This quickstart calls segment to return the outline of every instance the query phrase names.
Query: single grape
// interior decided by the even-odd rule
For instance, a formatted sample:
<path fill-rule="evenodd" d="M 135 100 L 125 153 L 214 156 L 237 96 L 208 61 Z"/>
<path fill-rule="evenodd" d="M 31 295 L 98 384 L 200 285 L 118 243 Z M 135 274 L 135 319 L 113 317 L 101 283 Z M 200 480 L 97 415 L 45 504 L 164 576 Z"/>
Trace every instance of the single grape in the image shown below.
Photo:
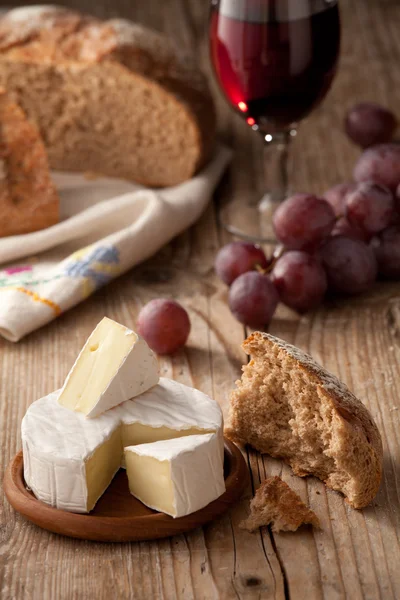
<path fill-rule="evenodd" d="M 391 226 L 383 231 L 379 236 L 372 241 L 372 245 L 378 264 L 378 271 L 380 276 L 387 279 L 400 279 L 400 226 Z"/>
<path fill-rule="evenodd" d="M 287 249 L 298 250 L 309 249 L 314 247 L 329 236 L 335 223 L 335 215 L 333 210 L 326 200 L 309 194 L 296 194 L 282 203 L 275 212 L 273 219 L 273 223 L 276 235 L 278 239 Z"/>
<path fill-rule="evenodd" d="M 331 236 L 334 237 L 340 235 L 347 237 L 365 242 L 369 242 L 371 236 L 357 227 L 349 223 L 349 221 L 345 217 L 341 217 L 343 218 L 338 219 L 332 231 Z"/>
<path fill-rule="evenodd" d="M 296 251 L 289 251 L 282 256 L 277 262 L 274 267 L 271 275 L 271 279 L 277 290 L 280 298 L 282 302 L 300 313 L 304 313 L 318 306 L 322 301 L 327 289 L 327 279 L 325 271 L 318 260 L 306 252 Z"/>
<path fill-rule="evenodd" d="M 185 309 L 178 302 L 168 299 L 154 299 L 147 303 L 141 310 L 138 317 L 137 326 L 137 331 L 144 339 L 153 351 L 159 354 L 172 354 L 186 343 L 191 327 L 189 317 Z"/>
<path fill-rule="evenodd" d="M 247 242 L 237 241 L 228 244 L 221 249 L 216 256 L 215 265 L 215 269 L 218 277 L 228 285 L 231 285 L 234 280 L 243 273 L 256 269 L 257 266 L 264 269 L 269 265 L 263 250 L 258 246 Z"/>
<path fill-rule="evenodd" d="M 369 289 L 375 280 L 377 275 L 377 262 L 373 251 L 370 246 L 358 240 L 352 239 L 342 236 L 331 237 L 319 250 L 319 256 L 327 274 L 329 288 L 334 291 L 352 295 L 361 293 Z"/>
<path fill-rule="evenodd" d="M 400 144 L 384 144 L 372 147 L 364 151 L 356 163 L 353 174 L 356 182 L 369 181 L 374 181 L 386 186 L 394 192 L 400 183 Z"/>
<path fill-rule="evenodd" d="M 346 217 L 351 225 L 364 231 L 368 234 L 373 234 L 378 233 L 384 229 L 391 223 L 395 210 L 395 204 L 393 194 L 387 187 L 374 182 L 361 182 L 356 189 L 348 194 L 346 200 Z"/>
<path fill-rule="evenodd" d="M 353 106 L 348 112 L 345 119 L 345 130 L 350 139 L 358 145 L 364 148 L 383 143 L 390 142 L 397 127 L 397 121 L 395 116 L 392 112 L 377 104 L 366 102 Z"/>
<path fill-rule="evenodd" d="M 344 183 L 338 184 L 328 190 L 324 193 L 323 198 L 330 204 L 333 209 L 336 216 L 340 217 L 344 216 L 345 212 L 345 203 L 347 194 L 355 188 L 355 184 L 351 182 Z"/>
<path fill-rule="evenodd" d="M 278 292 L 273 284 L 267 276 L 254 271 L 250 271 L 239 276 L 233 283 L 229 291 L 229 305 L 232 312 L 238 321 L 253 328 L 260 328 L 268 325 L 270 322 L 276 309 L 279 299 Z"/>

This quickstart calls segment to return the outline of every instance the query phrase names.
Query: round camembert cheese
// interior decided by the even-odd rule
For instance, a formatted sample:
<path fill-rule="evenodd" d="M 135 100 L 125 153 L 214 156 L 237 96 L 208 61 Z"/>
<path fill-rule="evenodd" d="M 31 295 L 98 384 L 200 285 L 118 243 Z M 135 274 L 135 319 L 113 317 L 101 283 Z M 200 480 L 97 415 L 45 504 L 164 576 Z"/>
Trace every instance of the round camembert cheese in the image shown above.
<path fill-rule="evenodd" d="M 223 493 L 223 419 L 219 404 L 200 391 L 168 379 L 160 378 L 159 383 L 148 391 L 109 410 L 95 418 L 88 418 L 82 413 L 73 411 L 59 404 L 58 399 L 60 392 L 55 392 L 33 403 L 23 418 L 21 431 L 23 448 L 25 482 L 38 499 L 57 508 L 74 512 L 85 513 L 90 511 L 107 488 L 115 474 L 123 464 L 124 448 L 141 445 L 151 445 L 156 442 L 190 436 L 194 438 L 205 437 L 200 446 L 194 439 L 182 445 L 180 460 L 178 451 L 173 461 L 174 473 L 181 463 L 187 465 L 190 444 L 196 448 L 201 448 L 204 460 L 212 465 L 212 472 L 219 473 L 217 485 L 211 485 L 213 499 L 205 489 L 201 499 L 201 490 L 187 486 L 184 493 L 187 499 L 187 506 L 204 506 Z M 171 450 L 167 444 L 158 448 L 157 460 L 161 460 L 159 450 L 165 451 L 165 461 L 171 461 Z M 180 494 L 178 481 L 174 489 L 175 496 Z M 213 443 L 207 443 L 207 434 L 212 434 Z M 180 504 L 179 513 L 186 512 Z"/>

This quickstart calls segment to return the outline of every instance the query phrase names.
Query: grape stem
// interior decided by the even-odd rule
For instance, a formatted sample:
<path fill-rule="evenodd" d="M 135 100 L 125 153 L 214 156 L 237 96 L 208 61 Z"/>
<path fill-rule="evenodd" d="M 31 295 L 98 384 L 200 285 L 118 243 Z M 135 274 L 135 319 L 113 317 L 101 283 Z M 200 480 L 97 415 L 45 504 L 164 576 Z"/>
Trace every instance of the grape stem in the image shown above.
<path fill-rule="evenodd" d="M 279 245 L 275 247 L 275 248 L 269 261 L 268 267 L 264 268 L 263 268 L 258 264 L 255 265 L 255 269 L 260 273 L 266 275 L 270 273 L 273 269 L 274 268 L 276 263 L 281 257 L 284 254 L 286 250 L 283 245 Z"/>

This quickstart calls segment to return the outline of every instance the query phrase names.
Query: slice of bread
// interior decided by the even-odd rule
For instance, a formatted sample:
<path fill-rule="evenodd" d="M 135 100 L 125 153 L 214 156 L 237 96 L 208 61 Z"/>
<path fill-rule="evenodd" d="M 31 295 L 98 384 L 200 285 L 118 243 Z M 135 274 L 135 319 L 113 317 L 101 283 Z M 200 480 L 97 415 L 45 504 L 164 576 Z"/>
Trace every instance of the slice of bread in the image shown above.
<path fill-rule="evenodd" d="M 59 200 L 58 195 L 49 173 L 47 155 L 39 133 L 35 125 L 28 121 L 21 108 L 13 102 L 5 91 L 0 89 L 0 237 L 28 233 L 48 227 L 58 222 L 59 214 Z"/>
<path fill-rule="evenodd" d="M 267 478 L 262 482 L 250 504 L 250 514 L 248 518 L 240 524 L 241 528 L 246 529 L 252 533 L 262 526 L 267 526 L 272 523 L 272 530 L 275 532 L 286 531 L 296 531 L 302 524 L 310 524 L 318 528 L 320 527 L 319 520 L 315 513 L 306 506 L 299 497 L 286 483 L 276 476 L 272 476 Z"/>
<path fill-rule="evenodd" d="M 58 170 L 89 171 L 136 181 L 152 187 L 175 185 L 190 178 L 208 159 L 213 149 L 215 136 L 215 109 L 206 81 L 197 68 L 163 35 L 128 21 L 117 19 L 104 21 L 57 6 L 32 6 L 12 10 L 0 19 L 0 85 L 9 90 L 31 119 L 37 123 L 47 149 L 51 167 Z"/>
<path fill-rule="evenodd" d="M 309 356 L 297 348 L 266 333 L 254 332 L 243 344 L 243 350 L 253 358 L 244 368 L 241 381 L 237 382 L 238 388 L 232 393 L 230 423 L 225 433 L 230 439 L 240 444 L 249 444 L 259 451 L 284 460 L 292 467 L 294 473 L 300 476 L 313 475 L 325 482 L 327 486 L 344 494 L 352 507 L 361 508 L 369 504 L 378 491 L 381 482 L 383 453 L 380 433 L 367 408 L 334 376 L 321 367 Z"/>

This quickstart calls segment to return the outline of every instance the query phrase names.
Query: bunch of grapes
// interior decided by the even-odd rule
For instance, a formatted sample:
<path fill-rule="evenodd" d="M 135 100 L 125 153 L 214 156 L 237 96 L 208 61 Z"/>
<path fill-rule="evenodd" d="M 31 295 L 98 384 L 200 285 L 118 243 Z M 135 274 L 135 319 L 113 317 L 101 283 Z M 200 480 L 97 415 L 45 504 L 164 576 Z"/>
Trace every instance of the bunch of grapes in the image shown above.
<path fill-rule="evenodd" d="M 346 116 L 345 127 L 350 138 L 365 149 L 355 166 L 353 174 L 354 182 L 341 183 L 327 191 L 322 198 L 307 194 L 296 194 L 282 203 L 274 214 L 273 223 L 277 240 L 281 245 L 268 260 L 261 248 L 246 242 L 233 242 L 221 249 L 216 258 L 215 268 L 218 275 L 229 287 L 229 305 L 234 316 L 241 322 L 255 328 L 268 325 L 280 301 L 300 313 L 313 309 L 322 302 L 327 292 L 353 295 L 368 291 L 378 277 L 400 279 L 400 144 L 389 143 L 398 123 L 394 115 L 378 105 L 364 103 L 353 108 Z"/>

